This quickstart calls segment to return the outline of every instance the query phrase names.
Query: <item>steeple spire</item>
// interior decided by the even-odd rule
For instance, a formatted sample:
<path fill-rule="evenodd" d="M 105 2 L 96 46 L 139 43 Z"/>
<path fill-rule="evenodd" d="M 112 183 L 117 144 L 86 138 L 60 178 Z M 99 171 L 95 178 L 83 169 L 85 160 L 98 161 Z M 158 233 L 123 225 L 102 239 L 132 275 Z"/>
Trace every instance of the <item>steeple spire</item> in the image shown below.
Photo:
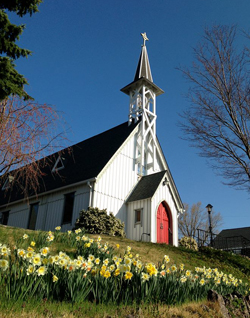
<path fill-rule="evenodd" d="M 134 81 L 123 88 L 122 87 L 121 91 L 128 95 L 136 88 L 140 86 L 143 83 L 150 87 L 156 95 L 157 96 L 165 92 L 152 82 L 154 81 L 153 80 L 150 65 L 147 51 L 146 46 L 146 41 L 148 41 L 149 40 L 147 36 L 145 31 L 145 33 L 141 33 L 141 34 L 143 38 L 143 43 L 140 56 L 137 67 L 134 79 Z"/>
<path fill-rule="evenodd" d="M 144 41 L 142 47 L 142 49 L 138 64 L 135 75 L 134 80 L 134 81 L 138 80 L 143 77 L 152 82 L 153 82 L 153 80 L 151 72 L 150 65 L 149 61 L 146 47 L 145 42 L 149 40 L 146 35 L 146 31 L 145 33 L 141 33 L 142 36 Z"/>

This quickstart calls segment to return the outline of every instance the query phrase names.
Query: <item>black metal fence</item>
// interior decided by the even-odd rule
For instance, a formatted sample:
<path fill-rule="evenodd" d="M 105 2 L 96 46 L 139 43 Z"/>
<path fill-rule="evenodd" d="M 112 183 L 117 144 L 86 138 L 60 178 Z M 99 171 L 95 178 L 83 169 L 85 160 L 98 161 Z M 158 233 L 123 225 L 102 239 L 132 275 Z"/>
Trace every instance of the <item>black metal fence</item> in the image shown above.
<path fill-rule="evenodd" d="M 193 237 L 196 239 L 199 248 L 205 246 L 213 247 L 213 248 L 231 252 L 238 254 L 244 255 L 250 257 L 250 240 L 249 240 L 242 236 L 222 237 L 222 236 L 199 229 L 197 229 L 197 236 Z"/>

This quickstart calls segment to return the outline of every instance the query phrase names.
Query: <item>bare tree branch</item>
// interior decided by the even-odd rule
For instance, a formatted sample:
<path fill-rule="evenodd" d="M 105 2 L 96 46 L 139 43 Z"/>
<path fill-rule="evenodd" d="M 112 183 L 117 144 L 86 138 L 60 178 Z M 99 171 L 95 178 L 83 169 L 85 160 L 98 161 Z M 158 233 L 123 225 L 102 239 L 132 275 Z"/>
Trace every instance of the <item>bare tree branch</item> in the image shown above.
<path fill-rule="evenodd" d="M 236 26 L 216 26 L 211 29 L 205 29 L 203 41 L 194 49 L 195 59 L 191 69 L 179 68 L 191 84 L 188 96 L 190 103 L 190 108 L 182 113 L 181 116 L 184 120 L 180 125 L 185 133 L 185 139 L 189 140 L 192 146 L 198 148 L 200 156 L 212 159 L 208 162 L 217 172 L 225 178 L 225 183 L 240 189 L 244 189 L 250 191 L 250 80 L 249 72 L 250 62 L 250 50 L 244 47 L 240 51 L 236 45 L 238 33 Z"/>
<path fill-rule="evenodd" d="M 197 202 L 199 203 L 193 204 L 190 209 L 189 204 L 184 204 L 185 209 L 185 213 L 184 213 L 180 215 L 178 224 L 179 230 L 179 234 L 183 236 L 192 237 L 196 237 L 197 235 L 197 229 L 200 229 L 209 232 L 209 228 L 208 215 L 206 210 L 202 209 L 202 205 L 201 202 Z M 214 212 L 214 210 L 211 214 L 211 224 L 213 232 L 213 233 L 217 233 L 222 223 L 222 218 L 220 213 L 218 212 Z"/>
<path fill-rule="evenodd" d="M 39 187 L 39 182 L 42 177 L 42 171 L 45 166 L 50 164 L 49 159 L 44 157 L 60 148 L 65 140 L 65 131 L 58 132 L 57 125 L 60 121 L 58 114 L 52 107 L 45 104 L 41 105 L 30 101 L 25 101 L 18 97 L 14 96 L 0 102 L 0 186 L 1 188 L 10 174 L 11 176 L 11 186 L 18 186 L 26 198 L 30 190 L 35 194 Z"/>

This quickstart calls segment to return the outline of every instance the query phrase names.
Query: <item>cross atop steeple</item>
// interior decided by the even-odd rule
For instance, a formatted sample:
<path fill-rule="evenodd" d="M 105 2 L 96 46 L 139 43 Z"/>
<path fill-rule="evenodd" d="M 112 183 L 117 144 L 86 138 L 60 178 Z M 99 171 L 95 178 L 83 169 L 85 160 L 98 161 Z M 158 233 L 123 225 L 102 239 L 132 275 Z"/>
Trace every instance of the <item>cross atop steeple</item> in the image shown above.
<path fill-rule="evenodd" d="M 145 46 L 145 42 L 149 40 L 146 34 L 146 32 L 140 34 L 142 35 L 144 41 L 143 44 L 143 46 Z"/>

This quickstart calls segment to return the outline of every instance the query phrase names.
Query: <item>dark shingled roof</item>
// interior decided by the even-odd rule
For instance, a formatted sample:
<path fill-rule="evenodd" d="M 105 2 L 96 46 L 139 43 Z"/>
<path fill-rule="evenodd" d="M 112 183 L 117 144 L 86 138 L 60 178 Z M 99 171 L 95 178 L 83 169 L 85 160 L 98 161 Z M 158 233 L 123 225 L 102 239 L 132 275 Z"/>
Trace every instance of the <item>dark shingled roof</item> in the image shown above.
<path fill-rule="evenodd" d="M 241 236 L 249 240 L 250 242 L 250 227 L 242 227 L 244 228 L 227 229 L 221 231 L 218 235 L 219 236 L 225 238 L 236 237 Z"/>
<path fill-rule="evenodd" d="M 163 171 L 156 173 L 142 177 L 129 197 L 127 201 L 128 202 L 129 202 L 151 198 L 154 194 L 155 192 L 166 172 L 167 171 Z"/>
<path fill-rule="evenodd" d="M 68 148 L 65 149 L 62 156 L 64 159 L 63 161 L 65 168 L 56 173 L 51 172 L 58 155 L 50 155 L 48 158 L 53 156 L 52 162 L 53 163 L 43 169 L 44 176 L 40 183 L 40 187 L 38 190 L 38 194 L 57 189 L 97 177 L 104 167 L 127 138 L 139 123 L 139 121 L 128 126 L 128 121 L 122 124 L 95 136 L 85 140 L 70 147 L 71 149 L 71 154 L 67 150 Z M 0 191 L 0 205 L 1 205 L 18 200 L 23 199 L 23 195 L 14 188 L 9 195 L 4 195 L 4 191 Z M 30 192 L 30 196 L 35 194 Z"/>

